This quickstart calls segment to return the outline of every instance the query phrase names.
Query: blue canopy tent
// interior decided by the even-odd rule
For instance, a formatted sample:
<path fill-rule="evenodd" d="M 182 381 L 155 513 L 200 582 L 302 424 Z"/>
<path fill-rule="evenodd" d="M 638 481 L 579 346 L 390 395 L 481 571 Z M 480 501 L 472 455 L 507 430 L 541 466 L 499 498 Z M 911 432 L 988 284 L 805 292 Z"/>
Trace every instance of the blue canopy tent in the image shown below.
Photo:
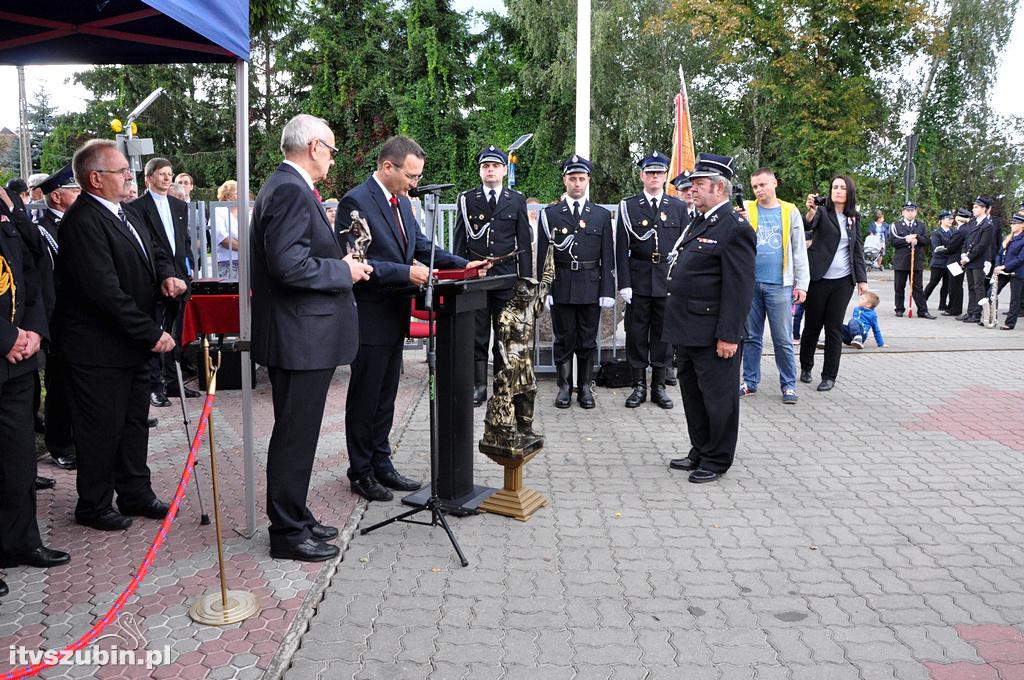
<path fill-rule="evenodd" d="M 236 88 L 236 166 L 239 197 L 249 196 L 248 91 L 248 62 L 250 54 L 249 15 L 248 0 L 101 0 L 80 1 L 59 0 L 0 0 L 0 65 L 198 63 L 223 62 L 235 64 Z M 255 462 L 252 444 L 252 389 L 248 345 L 250 338 L 250 313 L 249 296 L 243 293 L 239 298 L 242 348 L 243 438 L 246 514 L 247 524 L 242 533 L 250 538 L 255 532 Z M 241 230 L 239 237 L 239 275 L 241 292 L 249 289 L 248 230 Z M 249 204 L 243 199 L 239 206 L 238 223 L 249 224 Z"/>

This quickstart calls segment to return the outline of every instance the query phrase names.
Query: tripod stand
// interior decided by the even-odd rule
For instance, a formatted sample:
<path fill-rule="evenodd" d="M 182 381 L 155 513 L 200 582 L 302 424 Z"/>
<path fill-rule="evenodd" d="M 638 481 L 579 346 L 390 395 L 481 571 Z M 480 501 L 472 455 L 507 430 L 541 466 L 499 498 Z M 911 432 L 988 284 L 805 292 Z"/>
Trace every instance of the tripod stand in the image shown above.
<path fill-rule="evenodd" d="M 436 398 L 437 394 L 435 316 L 434 292 L 435 280 L 433 276 L 439 213 L 437 209 L 438 195 L 442 190 L 438 189 L 424 195 L 425 208 L 431 211 L 431 230 L 429 272 L 424 291 L 424 307 L 428 313 L 427 363 L 428 371 L 431 493 L 422 506 L 402 513 L 360 531 L 360 535 L 364 535 L 383 527 L 398 522 L 428 526 L 442 526 L 456 552 L 463 567 L 469 564 L 452 530 L 445 517 L 441 499 L 437 496 L 438 478 L 437 407 Z M 411 519 L 423 511 L 430 511 L 430 521 Z"/>

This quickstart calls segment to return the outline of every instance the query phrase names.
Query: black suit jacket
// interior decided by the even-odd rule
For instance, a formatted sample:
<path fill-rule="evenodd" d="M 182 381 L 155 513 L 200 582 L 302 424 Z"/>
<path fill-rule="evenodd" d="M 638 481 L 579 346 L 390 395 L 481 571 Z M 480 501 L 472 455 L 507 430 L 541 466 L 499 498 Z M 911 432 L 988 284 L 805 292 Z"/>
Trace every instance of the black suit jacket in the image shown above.
<path fill-rule="evenodd" d="M 493 256 L 502 256 L 520 250 L 518 257 L 495 264 L 489 273 L 490 276 L 513 274 L 523 277 L 533 277 L 532 238 L 525 197 L 521 193 L 505 188 L 497 190 L 495 210 L 491 212 L 482 185 L 461 193 L 456 202 L 457 207 L 453 235 L 452 249 L 454 253 L 471 261 Z M 479 236 L 475 239 L 468 234 L 470 230 Z M 484 225 L 490 226 L 479 234 Z"/>
<path fill-rule="evenodd" d="M 43 245 L 46 251 L 46 256 L 38 259 L 38 265 L 41 287 L 41 292 L 48 320 L 51 318 L 54 310 L 56 297 L 55 270 L 58 251 L 54 250 L 49 241 L 43 237 Z M 59 234 L 59 223 L 55 214 L 48 209 L 40 214 L 37 220 L 37 224 L 48 232 L 56 244 Z"/>
<path fill-rule="evenodd" d="M 890 239 L 894 248 L 893 269 L 899 271 L 910 271 L 911 267 L 909 243 L 903 237 L 917 233 L 918 241 L 914 249 L 914 262 L 913 266 L 915 271 L 920 271 L 924 269 L 926 254 L 926 245 L 930 243 L 925 226 L 922 222 L 915 220 L 909 224 L 901 219 L 893 223 L 890 229 Z"/>
<path fill-rule="evenodd" d="M 756 235 L 750 223 L 735 213 L 732 206 L 726 202 L 705 219 L 699 216 L 691 223 L 675 254 L 675 259 L 669 272 L 663 336 L 662 340 L 673 345 L 699 347 L 714 346 L 718 340 L 737 343 L 746 337 L 745 324 L 753 300 L 756 251 Z"/>
<path fill-rule="evenodd" d="M 188 228 L 188 208 L 185 202 L 171 196 L 167 196 L 174 228 L 175 246 L 173 258 L 171 246 L 151 192 L 146 192 L 144 195 L 125 205 L 137 229 L 141 222 L 149 232 L 150 239 L 165 252 L 169 259 L 173 259 L 175 276 L 190 285 L 191 279 L 190 272 L 194 271 Z M 187 291 L 183 298 L 187 298 Z"/>
<path fill-rule="evenodd" d="M 61 224 L 59 245 L 60 251 L 56 269 L 57 297 L 53 322 L 56 344 L 71 363 L 108 367 L 127 367 L 141 364 L 149 360 L 151 347 L 161 338 L 162 330 L 153 317 L 162 282 L 175 274 L 173 266 L 163 249 L 153 244 L 145 227 L 139 226 L 129 217 L 145 250 L 114 214 L 84 191 L 65 214 Z"/>
<path fill-rule="evenodd" d="M 600 297 L 615 297 L 615 255 L 610 211 L 587 200 L 582 206 L 580 221 L 574 220 L 569 202 L 564 200 L 557 204 L 546 208 L 541 213 L 539 224 L 536 271 L 542 273 L 549 246 L 554 247 L 555 277 L 549 292 L 556 304 L 598 304 Z M 560 251 L 557 244 L 565 244 L 571 236 L 573 245 Z M 578 269 L 572 269 L 574 260 Z"/>
<path fill-rule="evenodd" d="M 359 311 L 359 343 L 370 345 L 390 345 L 402 341 L 408 331 L 411 307 L 408 295 L 395 295 L 395 289 L 410 287 L 409 272 L 414 259 L 425 265 L 430 263 L 430 240 L 421 233 L 407 197 L 398 196 L 400 214 L 405 235 L 403 239 L 393 217 L 392 210 L 376 180 L 371 176 L 366 181 L 347 192 L 340 202 L 336 217 L 336 229 L 347 242 L 352 210 L 358 211 L 370 227 L 372 241 L 367 253 L 368 262 L 374 269 L 369 280 L 358 283 L 354 289 Z M 468 260 L 435 247 L 435 268 L 462 268 L 468 264 Z"/>
<path fill-rule="evenodd" d="M 630 287 L 634 295 L 666 297 L 669 254 L 684 229 L 691 222 L 686 202 L 664 193 L 657 211 L 653 210 L 644 192 L 620 201 L 616 240 L 616 266 L 619 290 Z M 653 230 L 655 232 L 645 239 L 640 239 Z"/>
<path fill-rule="evenodd" d="M 290 165 L 282 163 L 261 188 L 253 210 L 251 234 L 253 358 L 260 364 L 291 370 L 313 370 L 333 368 L 351 362 L 358 348 L 358 325 L 350 267 L 342 259 L 345 253 L 321 204 L 300 174 Z"/>
<path fill-rule="evenodd" d="M 0 254 L 7 263 L 13 276 L 13 311 L 11 289 L 0 295 L 0 383 L 36 370 L 38 364 L 36 355 L 15 364 L 8 363 L 5 356 L 14 345 L 18 336 L 18 329 L 35 332 L 44 338 L 48 336 L 46 316 L 38 286 L 32 283 L 37 281 L 35 267 L 36 258 L 29 249 L 14 222 L 14 216 L 4 203 L 0 202 Z M 19 209 L 20 201 L 15 201 L 15 212 Z M 25 212 L 22 205 L 20 211 Z"/>
<path fill-rule="evenodd" d="M 992 262 L 991 254 L 993 230 L 990 223 L 990 219 L 987 215 L 979 222 L 975 216 L 967 223 L 960 228 L 966 232 L 961 253 L 969 258 L 969 262 L 964 266 L 964 270 L 983 269 L 985 261 Z"/>
<path fill-rule="evenodd" d="M 839 245 L 841 233 L 839 223 L 835 211 L 819 206 L 810 224 L 805 223 L 805 232 L 808 239 L 813 241 L 807 250 L 810 269 L 810 280 L 815 281 L 822 279 L 832 263 Z M 859 229 L 859 216 L 847 219 L 847 234 L 850 246 L 851 276 L 855 282 L 867 282 L 867 275 Z"/>

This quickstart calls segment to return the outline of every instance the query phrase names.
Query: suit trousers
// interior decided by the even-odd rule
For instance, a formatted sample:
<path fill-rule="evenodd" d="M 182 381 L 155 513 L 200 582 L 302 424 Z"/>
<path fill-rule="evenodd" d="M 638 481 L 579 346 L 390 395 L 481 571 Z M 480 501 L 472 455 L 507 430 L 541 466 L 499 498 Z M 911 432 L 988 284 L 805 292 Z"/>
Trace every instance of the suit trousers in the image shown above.
<path fill-rule="evenodd" d="M 940 285 L 938 311 L 944 311 L 948 308 L 949 292 L 949 282 L 951 275 L 945 266 L 931 267 L 930 272 L 929 282 L 924 291 L 925 300 L 929 299 L 934 289 Z"/>
<path fill-rule="evenodd" d="M 600 306 L 596 304 L 566 304 L 554 303 L 550 311 L 554 338 L 553 347 L 553 358 L 556 365 L 570 362 L 574 354 L 582 355 L 596 350 L 597 334 L 600 317 Z"/>
<path fill-rule="evenodd" d="M 71 422 L 68 365 L 67 361 L 60 352 L 51 350 L 47 354 L 46 368 L 44 373 L 46 390 L 44 408 L 46 424 L 45 444 L 52 457 L 69 456 L 75 453 Z"/>
<path fill-rule="evenodd" d="M 1024 288 L 1024 280 L 1018 276 L 1000 276 L 997 294 L 1001 292 L 1003 288 L 1009 285 L 1011 290 L 1009 304 L 1003 324 L 1011 328 L 1014 328 L 1021 310 L 1021 295 Z"/>
<path fill-rule="evenodd" d="M 906 285 L 910 274 L 910 270 L 895 270 L 894 275 L 895 301 L 895 312 L 900 313 L 905 312 L 907 299 L 906 296 Z M 928 312 L 927 301 L 927 297 L 924 293 L 923 286 L 923 269 L 915 269 L 912 291 L 914 308 L 919 314 Z"/>
<path fill-rule="evenodd" d="M 172 336 L 176 344 L 175 352 L 159 353 L 153 353 L 149 362 L 151 391 L 162 392 L 174 386 L 172 391 L 176 391 L 177 377 L 174 362 L 175 353 L 180 351 L 181 343 L 182 320 L 184 312 L 184 305 L 177 300 L 163 300 L 157 303 L 155 314 L 161 328 Z"/>
<path fill-rule="evenodd" d="M 141 506 L 152 502 L 156 497 L 152 489 L 148 458 L 149 369 L 146 363 L 128 367 L 100 367 L 71 363 L 69 369 L 70 403 L 73 436 L 77 455 L 77 490 L 79 498 L 75 512 L 77 519 L 90 520 L 111 507 L 115 490 L 119 506 Z"/>
<path fill-rule="evenodd" d="M 738 435 L 740 402 L 738 389 L 742 351 L 742 347 L 729 359 L 718 358 L 715 346 L 688 347 L 676 345 L 675 352 L 678 376 L 691 448 L 689 455 L 701 468 L 722 474 L 730 468 L 734 460 Z"/>
<path fill-rule="evenodd" d="M 963 313 L 964 283 L 965 274 L 961 274 L 953 277 L 950 273 L 949 278 L 949 295 L 946 310 L 952 315 L 957 316 Z"/>
<path fill-rule="evenodd" d="M 501 367 L 501 361 L 498 348 L 499 338 L 499 316 L 512 295 L 511 289 L 506 291 L 487 291 L 487 307 L 474 311 L 474 362 L 486 362 L 488 358 L 488 344 L 490 344 L 491 353 L 493 361 L 494 373 L 497 374 Z"/>
<path fill-rule="evenodd" d="M 385 472 L 393 469 L 389 437 L 393 422 L 395 401 L 401 373 L 404 338 L 389 345 L 360 345 L 357 355 L 351 366 L 351 376 L 347 390 L 345 425 L 347 446 L 350 464 L 347 474 L 350 480 L 359 479 L 375 471 Z"/>
<path fill-rule="evenodd" d="M 19 555 L 33 550 L 42 545 L 36 517 L 36 497 L 34 483 L 37 472 L 32 406 L 35 377 L 33 372 L 0 382 L 0 556 Z"/>
<path fill-rule="evenodd" d="M 987 278 L 983 270 L 979 268 L 977 269 L 968 269 L 965 273 L 968 285 L 968 302 L 966 313 L 974 317 L 980 317 L 981 313 L 980 304 L 980 300 L 985 297 Z"/>
<path fill-rule="evenodd" d="M 638 295 L 634 295 L 630 304 L 626 305 L 624 321 L 626 336 L 625 342 L 627 359 L 631 368 L 644 371 L 648 365 L 657 368 L 665 368 L 671 366 L 672 348 L 670 344 L 662 341 L 664 322 L 666 298 Z"/>
<path fill-rule="evenodd" d="M 335 369 L 295 371 L 268 366 L 268 375 L 271 382 L 274 413 L 274 425 L 268 448 L 267 469 L 267 513 L 270 521 L 269 534 L 272 549 L 286 549 L 302 543 L 311 537 L 310 528 L 318 523 L 307 506 L 309 485 L 327 397 Z"/>
<path fill-rule="evenodd" d="M 814 357 L 818 340 L 824 328 L 825 334 L 824 361 L 820 378 L 835 380 L 838 374 L 842 350 L 842 328 L 847 307 L 852 296 L 854 286 L 851 277 L 845 277 L 838 279 L 821 279 L 810 282 L 804 306 L 805 310 L 805 321 L 800 343 L 800 364 L 803 371 L 811 371 L 814 366 Z"/>

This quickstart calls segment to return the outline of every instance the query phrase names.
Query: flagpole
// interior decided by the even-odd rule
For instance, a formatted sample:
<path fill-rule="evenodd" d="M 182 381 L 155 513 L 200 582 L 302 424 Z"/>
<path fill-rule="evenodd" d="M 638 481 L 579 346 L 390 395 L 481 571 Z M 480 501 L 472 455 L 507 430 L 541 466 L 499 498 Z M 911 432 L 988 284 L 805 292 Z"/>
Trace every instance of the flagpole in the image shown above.
<path fill-rule="evenodd" d="M 591 0 L 577 0 L 577 47 L 576 70 L 576 108 L 575 131 L 575 152 L 579 155 L 590 159 L 590 126 L 591 104 Z"/>

